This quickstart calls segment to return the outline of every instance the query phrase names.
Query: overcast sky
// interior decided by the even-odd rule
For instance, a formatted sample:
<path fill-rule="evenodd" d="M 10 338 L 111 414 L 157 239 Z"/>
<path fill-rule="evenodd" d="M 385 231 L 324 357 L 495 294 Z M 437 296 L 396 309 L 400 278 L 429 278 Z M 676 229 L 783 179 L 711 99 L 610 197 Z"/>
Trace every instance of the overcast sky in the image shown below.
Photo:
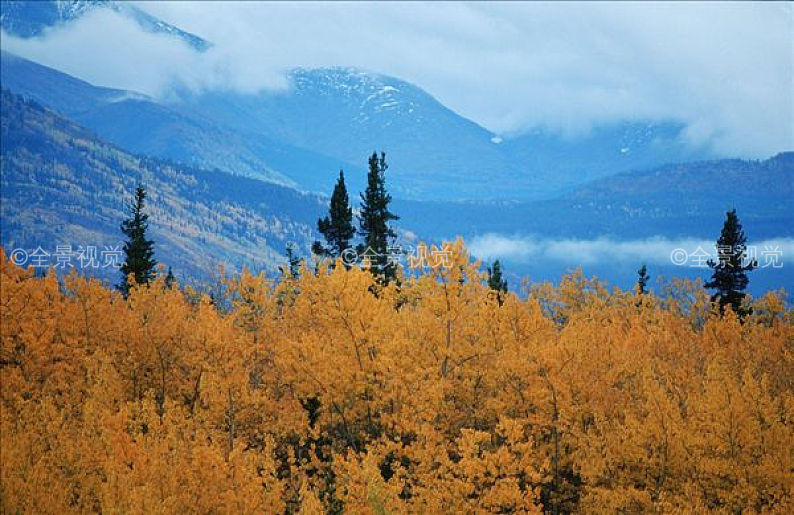
<path fill-rule="evenodd" d="M 447 106 L 500 135 L 542 126 L 574 135 L 596 124 L 630 119 L 679 120 L 688 124 L 687 136 L 696 142 L 711 142 L 721 154 L 760 157 L 794 147 L 794 9 L 790 3 L 553 3 L 365 3 L 137 2 L 142 9 L 214 43 L 206 54 L 198 54 L 173 38 L 141 33 L 135 24 L 109 12 L 96 12 L 63 29 L 51 31 L 41 39 L 23 41 L 3 34 L 3 48 L 102 85 L 132 89 L 163 97 L 175 83 L 195 89 L 231 89 L 250 92 L 286 86 L 283 72 L 293 66 L 351 65 L 402 78 L 421 86 Z"/>

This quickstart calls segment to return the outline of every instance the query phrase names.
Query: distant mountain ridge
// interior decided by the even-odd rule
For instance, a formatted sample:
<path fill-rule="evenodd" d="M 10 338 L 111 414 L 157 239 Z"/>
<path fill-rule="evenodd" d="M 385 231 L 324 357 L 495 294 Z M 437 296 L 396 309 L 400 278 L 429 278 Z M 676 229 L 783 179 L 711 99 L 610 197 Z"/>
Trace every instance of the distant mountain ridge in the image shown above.
<path fill-rule="evenodd" d="M 390 167 L 390 181 L 396 197 L 429 198 L 450 193 L 448 185 L 451 180 L 460 188 L 459 195 L 466 196 L 487 190 L 489 185 L 510 179 L 503 157 L 491 140 L 492 134 L 478 125 L 455 114 L 418 87 L 394 78 L 350 68 L 338 68 L 294 69 L 287 75 L 292 88 L 285 92 L 265 92 L 255 95 L 210 92 L 184 98 L 181 105 L 223 125 L 285 143 L 302 149 L 315 151 L 344 163 L 353 163 L 359 168 L 373 150 L 388 152 Z M 533 177 L 521 177 L 523 182 L 533 182 Z M 296 176 L 297 181 L 305 187 L 310 185 Z"/>
<path fill-rule="evenodd" d="M 622 239 L 661 236 L 672 238 L 685 237 L 710 238 L 721 224 L 725 211 L 736 208 L 754 238 L 794 237 L 794 152 L 783 152 L 765 160 L 722 159 L 661 166 L 647 171 L 624 173 L 592 181 L 556 198 L 533 201 L 477 202 L 425 202 L 397 201 L 397 211 L 404 214 L 400 221 L 410 227 L 421 227 L 424 235 L 440 238 L 461 234 L 469 238 L 486 233 L 515 234 L 586 239 L 608 236 Z"/>
<path fill-rule="evenodd" d="M 708 151 L 688 148 L 681 140 L 681 125 L 629 123 L 603 127 L 573 141 L 552 133 L 538 132 L 501 141 L 495 134 L 448 109 L 420 88 L 395 78 L 351 68 L 295 69 L 289 75 L 291 87 L 286 91 L 244 95 L 231 92 L 184 93 L 181 98 L 165 102 L 132 92 L 93 86 L 63 73 L 3 52 L 2 80 L 5 88 L 57 109 L 91 129 L 106 140 L 136 152 L 181 161 L 196 167 L 213 168 L 322 193 L 330 192 L 339 169 L 349 171 L 352 189 L 362 189 L 366 157 L 374 150 L 388 152 L 390 183 L 394 197 L 417 200 L 526 200 L 552 198 L 592 179 L 626 171 L 709 157 Z"/>

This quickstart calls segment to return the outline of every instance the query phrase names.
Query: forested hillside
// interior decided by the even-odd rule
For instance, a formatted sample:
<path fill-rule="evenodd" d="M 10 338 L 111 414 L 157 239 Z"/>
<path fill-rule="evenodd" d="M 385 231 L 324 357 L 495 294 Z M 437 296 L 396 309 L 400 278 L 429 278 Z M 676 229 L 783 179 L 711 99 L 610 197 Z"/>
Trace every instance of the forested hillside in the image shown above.
<path fill-rule="evenodd" d="M 17 247 L 32 250 L 40 246 L 51 254 L 57 245 L 92 246 L 118 245 L 122 237 L 119 228 L 125 207 L 138 183 L 146 184 L 150 195 L 153 235 L 158 244 L 157 254 L 180 275 L 206 278 L 221 262 L 239 268 L 243 263 L 253 267 L 275 269 L 288 242 L 293 241 L 308 255 L 316 220 L 324 207 L 319 197 L 269 183 L 213 171 L 198 170 L 152 158 L 133 155 L 98 139 L 88 130 L 33 102 L 3 91 L 1 136 L 3 144 L 1 185 L 3 193 L 2 211 L 3 227 L 2 242 L 9 249 Z"/>
<path fill-rule="evenodd" d="M 128 299 L 73 274 L 60 285 L 55 274 L 40 279 L 0 258 L 2 269 L 0 362 L 2 455 L 0 512 L 64 513 L 121 511 L 131 513 L 224 512 L 308 513 L 501 513 L 792 512 L 794 425 L 794 319 L 779 297 L 770 294 L 754 303 L 754 312 L 741 322 L 729 311 L 723 318 L 712 311 L 701 286 L 677 282 L 660 296 L 606 290 L 601 284 L 572 274 L 557 287 L 539 283 L 527 300 L 492 292 L 459 243 L 449 247 L 451 266 L 420 270 L 421 275 L 381 289 L 365 269 L 301 269 L 299 279 L 245 275 L 227 281 L 227 298 L 212 298 L 166 286 L 162 278 L 132 290 Z"/>
<path fill-rule="evenodd" d="M 0 75 L 4 88 L 49 108 L 91 130 L 102 140 L 118 146 L 128 151 L 180 162 L 200 168 L 216 168 L 233 174 L 258 178 L 271 182 L 288 185 L 296 183 L 275 169 L 289 161 L 298 167 L 306 166 L 308 152 L 300 153 L 262 138 L 248 137 L 232 130 L 222 129 L 204 118 L 170 108 L 145 95 L 126 90 L 98 87 L 55 70 L 2 51 L 0 55 Z"/>

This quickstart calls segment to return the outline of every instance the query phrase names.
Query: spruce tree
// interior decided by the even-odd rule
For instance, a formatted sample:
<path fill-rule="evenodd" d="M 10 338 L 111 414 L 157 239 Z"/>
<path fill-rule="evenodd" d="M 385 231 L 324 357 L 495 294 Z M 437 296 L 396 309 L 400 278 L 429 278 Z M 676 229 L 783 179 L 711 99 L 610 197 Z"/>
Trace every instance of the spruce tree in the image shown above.
<path fill-rule="evenodd" d="M 726 218 L 717 245 L 718 262 L 708 260 L 708 266 L 713 269 L 712 280 L 705 284 L 706 288 L 716 290 L 711 298 L 712 302 L 719 302 L 721 313 L 729 304 L 735 313 L 743 315 L 741 304 L 746 295 L 745 290 L 749 282 L 746 272 L 751 271 L 757 266 L 755 262 L 744 263 L 746 256 L 746 237 L 743 231 L 735 209 L 726 213 Z"/>
<path fill-rule="evenodd" d="M 647 288 L 647 284 L 650 279 L 650 277 L 647 272 L 647 267 L 644 263 L 638 271 L 638 278 L 636 286 L 636 291 L 638 295 L 646 295 L 648 292 Z"/>
<path fill-rule="evenodd" d="M 120 269 L 123 277 L 118 289 L 126 296 L 132 285 L 128 283 L 128 278 L 131 273 L 136 284 L 147 284 L 154 276 L 157 262 L 154 258 L 154 242 L 147 238 L 148 222 L 148 215 L 143 211 L 146 197 L 146 191 L 143 185 L 138 185 L 133 202 L 129 206 L 129 217 L 121 223 L 121 230 L 127 238 L 123 248 L 125 259 Z"/>
<path fill-rule="evenodd" d="M 164 281 L 165 281 L 165 286 L 170 289 L 173 285 L 175 282 L 175 277 L 173 273 L 172 269 L 169 265 L 167 274 Z"/>
<path fill-rule="evenodd" d="M 494 261 L 492 266 L 487 269 L 488 278 L 487 281 L 488 287 L 496 293 L 499 305 L 502 305 L 503 301 L 503 297 L 508 291 L 507 281 L 503 277 L 500 261 L 498 259 Z"/>
<path fill-rule="evenodd" d="M 281 266 L 282 273 L 289 276 L 293 279 L 297 279 L 299 276 L 301 259 L 295 253 L 295 245 L 291 242 L 286 245 L 286 255 L 287 261 L 286 266 Z"/>
<path fill-rule="evenodd" d="M 360 231 L 364 243 L 358 247 L 359 255 L 369 260 L 370 264 L 370 270 L 381 284 L 387 284 L 396 278 L 397 263 L 389 257 L 390 244 L 397 235 L 388 223 L 400 218 L 388 210 L 391 196 L 387 191 L 385 183 L 385 173 L 388 167 L 385 158 L 385 153 L 381 152 L 380 158 L 375 152 L 369 159 L 369 169 L 367 179 L 367 188 L 361 196 Z"/>
<path fill-rule="evenodd" d="M 349 248 L 356 231 L 353 225 L 353 214 L 345 184 L 343 171 L 340 170 L 339 177 L 333 191 L 330 202 L 329 215 L 318 220 L 317 224 L 318 232 L 323 235 L 326 242 L 325 246 L 319 241 L 313 242 L 312 251 L 319 256 L 334 259 L 341 256 L 343 252 Z"/>

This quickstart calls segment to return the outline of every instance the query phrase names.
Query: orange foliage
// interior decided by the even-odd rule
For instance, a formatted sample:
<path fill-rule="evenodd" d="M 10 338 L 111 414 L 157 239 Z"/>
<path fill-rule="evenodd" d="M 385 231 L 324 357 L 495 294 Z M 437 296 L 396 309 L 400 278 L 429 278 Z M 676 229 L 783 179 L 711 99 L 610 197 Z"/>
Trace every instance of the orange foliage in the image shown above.
<path fill-rule="evenodd" d="M 526 300 L 508 294 L 500 305 L 459 241 L 450 245 L 452 267 L 401 276 L 401 286 L 379 287 L 367 271 L 336 266 L 302 270 L 301 278 L 275 281 L 246 273 L 226 280 L 224 300 L 165 286 L 163 279 L 133 290 L 127 300 L 93 280 L 76 276 L 39 278 L 10 264 L 2 253 L 0 369 L 0 511 L 5 513 L 130 512 L 446 513 L 497 512 L 794 512 L 794 317 L 776 294 L 755 301 L 754 314 L 743 322 L 711 312 L 702 288 L 678 281 L 660 298 L 613 290 L 576 272 L 557 285 L 535 285 Z"/>

